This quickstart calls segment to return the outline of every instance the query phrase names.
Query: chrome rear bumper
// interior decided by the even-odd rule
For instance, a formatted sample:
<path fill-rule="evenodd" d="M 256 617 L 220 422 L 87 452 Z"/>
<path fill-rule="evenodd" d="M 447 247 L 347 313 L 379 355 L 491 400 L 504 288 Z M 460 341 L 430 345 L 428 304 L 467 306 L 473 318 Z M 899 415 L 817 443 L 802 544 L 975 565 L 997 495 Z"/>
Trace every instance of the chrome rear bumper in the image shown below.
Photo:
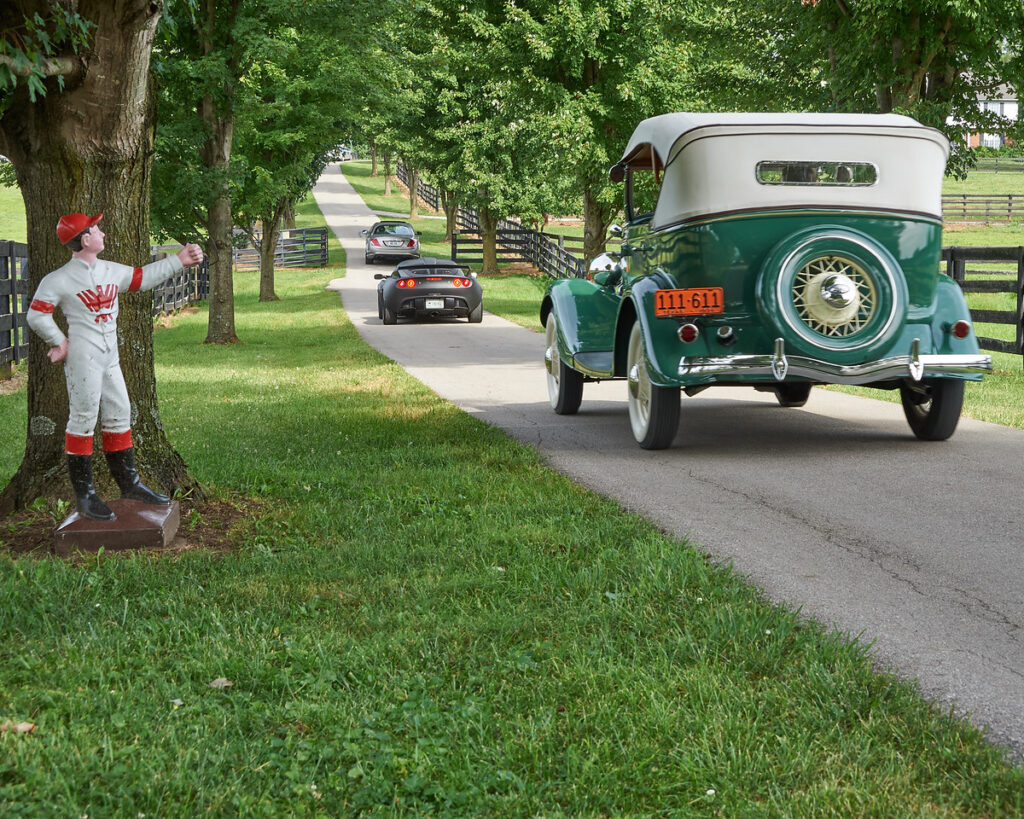
<path fill-rule="evenodd" d="M 966 375 L 992 372 L 992 361 L 990 355 L 919 355 L 919 339 L 914 339 L 908 354 L 855 365 L 842 365 L 802 356 L 786 355 L 783 339 L 777 338 L 773 354 L 724 356 L 720 357 L 684 357 L 679 361 L 678 378 L 691 381 L 696 377 L 706 376 L 709 382 L 732 376 L 765 376 L 781 382 L 789 376 L 799 376 L 811 380 L 842 384 L 864 384 L 881 381 L 908 378 L 916 382 L 929 375 Z"/>

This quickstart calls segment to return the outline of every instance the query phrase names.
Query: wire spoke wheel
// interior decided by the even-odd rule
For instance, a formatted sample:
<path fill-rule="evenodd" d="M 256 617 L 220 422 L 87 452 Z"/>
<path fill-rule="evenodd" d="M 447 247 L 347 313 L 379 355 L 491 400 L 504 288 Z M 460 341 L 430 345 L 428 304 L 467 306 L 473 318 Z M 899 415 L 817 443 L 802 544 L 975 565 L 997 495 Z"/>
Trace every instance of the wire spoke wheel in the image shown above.
<path fill-rule="evenodd" d="M 800 319 L 810 330 L 827 338 L 846 338 L 856 334 L 868 326 L 878 309 L 879 299 L 874 280 L 865 269 L 851 260 L 838 256 L 824 256 L 812 260 L 803 266 L 794 276 L 791 295 L 794 306 Z"/>
<path fill-rule="evenodd" d="M 628 408 L 631 427 L 635 439 L 644 449 L 663 449 L 671 444 L 677 432 L 680 408 L 680 387 L 664 387 L 653 384 L 650 379 L 643 348 L 643 336 L 640 324 L 635 322 L 629 337 L 627 352 Z"/>

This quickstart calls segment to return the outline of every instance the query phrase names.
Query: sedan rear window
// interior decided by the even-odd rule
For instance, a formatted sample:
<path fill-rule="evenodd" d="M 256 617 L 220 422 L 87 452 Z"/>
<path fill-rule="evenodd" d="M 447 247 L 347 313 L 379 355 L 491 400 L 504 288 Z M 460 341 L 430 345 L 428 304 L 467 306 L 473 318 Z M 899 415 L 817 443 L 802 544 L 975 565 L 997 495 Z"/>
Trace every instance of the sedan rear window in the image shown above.
<path fill-rule="evenodd" d="M 756 174 L 759 183 L 766 185 L 854 186 L 871 186 L 878 182 L 878 169 L 873 163 L 857 162 L 780 161 L 762 161 L 757 163 Z"/>
<path fill-rule="evenodd" d="M 376 228 L 373 235 L 388 235 L 411 236 L 415 234 L 410 226 L 401 224 L 395 225 L 381 225 Z"/>

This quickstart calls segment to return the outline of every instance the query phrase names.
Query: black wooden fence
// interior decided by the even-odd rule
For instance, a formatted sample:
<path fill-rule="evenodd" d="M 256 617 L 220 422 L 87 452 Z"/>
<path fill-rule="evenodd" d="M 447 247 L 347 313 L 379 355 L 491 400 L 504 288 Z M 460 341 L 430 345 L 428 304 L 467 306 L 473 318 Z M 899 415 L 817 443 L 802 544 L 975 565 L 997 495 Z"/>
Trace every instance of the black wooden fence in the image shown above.
<path fill-rule="evenodd" d="M 437 187 L 418 178 L 417 183 L 417 190 L 418 198 L 434 210 L 437 211 L 441 209 L 441 202 L 440 191 Z M 399 180 L 408 187 L 409 183 L 409 177 L 407 169 L 401 161 L 396 164 L 396 175 Z"/>
<path fill-rule="evenodd" d="M 326 266 L 328 260 L 327 239 L 327 228 L 298 228 L 281 230 L 275 250 L 274 267 L 307 267 Z M 234 269 L 247 270 L 260 269 L 259 253 L 256 248 L 251 247 L 235 248 L 233 252 Z M 257 232 L 258 239 L 262 236 L 261 232 Z"/>
<path fill-rule="evenodd" d="M 973 168 L 976 171 L 992 172 L 997 173 L 1004 172 L 1017 173 L 1024 172 L 1024 158 L 1014 157 L 987 157 L 979 159 Z"/>
<path fill-rule="evenodd" d="M 10 376 L 12 365 L 20 362 L 27 355 L 29 334 L 26 318 L 29 302 L 28 283 L 27 244 L 0 240 L 0 378 Z M 209 263 L 205 260 L 199 265 L 183 269 L 153 290 L 153 316 L 173 312 L 188 304 L 209 298 Z M 163 258 L 169 248 L 153 248 L 152 260 Z"/>
<path fill-rule="evenodd" d="M 1016 310 L 971 309 L 971 315 L 973 323 L 1004 324 L 1014 326 L 1015 341 L 979 336 L 979 345 L 985 350 L 1015 354 L 1024 354 L 1024 247 L 954 247 L 943 248 L 942 255 L 948 275 L 958 282 L 965 293 L 988 294 L 1014 294 L 1016 299 Z"/>
<path fill-rule="evenodd" d="M 1017 194 L 996 195 L 970 194 L 948 194 L 942 196 L 942 210 L 944 220 L 952 222 L 975 223 L 1024 221 L 1024 196 Z"/>
<path fill-rule="evenodd" d="M 27 248 L 25 244 L 0 240 L 0 377 L 10 377 L 12 365 L 18 363 L 27 354 L 28 342 L 28 330 L 25 318 L 28 306 L 27 281 Z"/>

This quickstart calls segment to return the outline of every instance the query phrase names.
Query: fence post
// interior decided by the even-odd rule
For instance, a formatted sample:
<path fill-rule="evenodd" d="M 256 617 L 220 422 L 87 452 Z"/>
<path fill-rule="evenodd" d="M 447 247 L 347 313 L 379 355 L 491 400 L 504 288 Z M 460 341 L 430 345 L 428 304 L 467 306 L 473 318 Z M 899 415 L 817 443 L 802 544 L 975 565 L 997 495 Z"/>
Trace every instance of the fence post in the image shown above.
<path fill-rule="evenodd" d="M 1017 251 L 1018 260 L 1017 279 L 1017 295 L 1016 340 L 1018 352 L 1024 356 L 1024 246 L 1018 246 Z M 1024 358 L 1022 358 L 1022 366 L 1024 366 Z"/>

